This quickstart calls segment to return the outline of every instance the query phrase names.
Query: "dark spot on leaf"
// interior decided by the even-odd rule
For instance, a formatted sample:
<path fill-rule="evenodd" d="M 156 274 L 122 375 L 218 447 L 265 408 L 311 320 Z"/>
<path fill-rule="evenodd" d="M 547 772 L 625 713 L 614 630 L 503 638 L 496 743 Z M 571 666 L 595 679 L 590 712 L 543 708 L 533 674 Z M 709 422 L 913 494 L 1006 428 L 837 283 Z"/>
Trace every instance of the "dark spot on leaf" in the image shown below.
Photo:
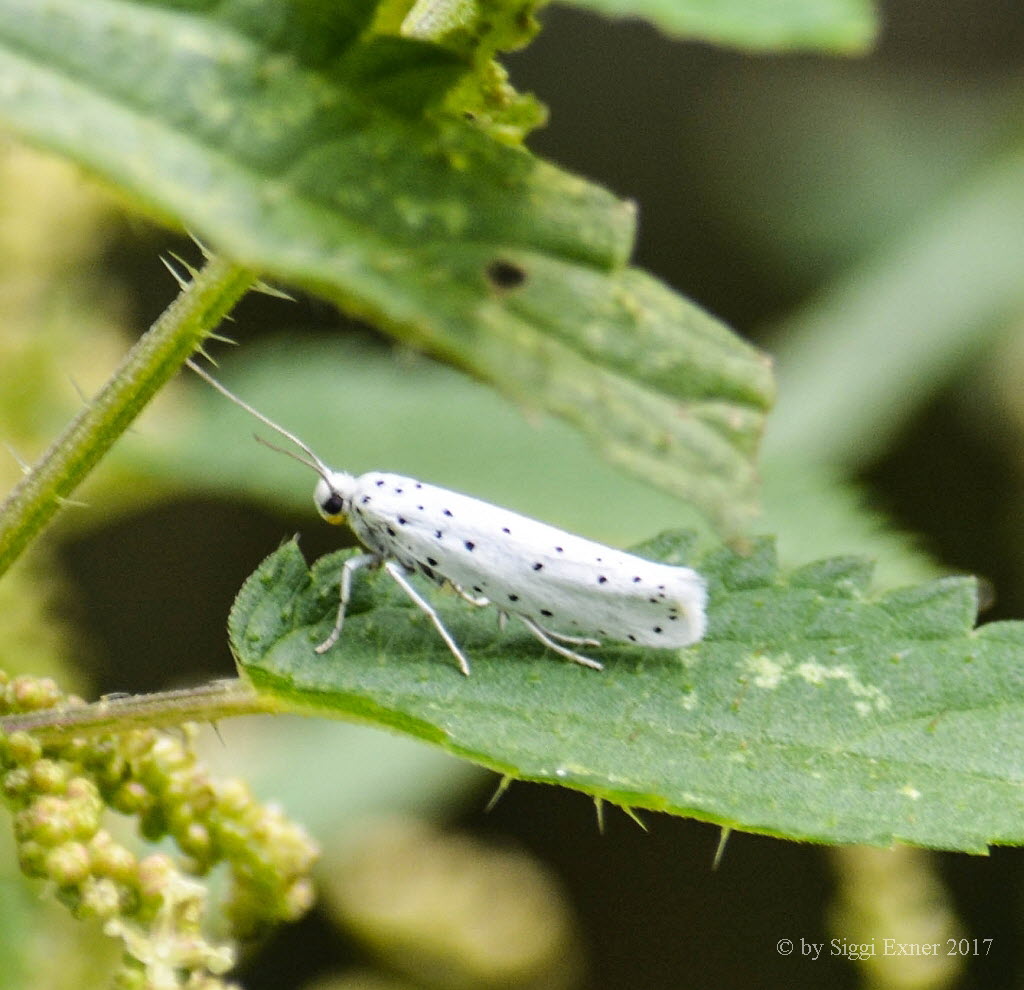
<path fill-rule="evenodd" d="M 491 285 L 500 290 L 511 290 L 519 287 L 524 284 L 527 278 L 527 273 L 521 266 L 505 259 L 495 259 L 486 266 L 485 273 L 487 278 Z"/>
<path fill-rule="evenodd" d="M 541 609 L 540 612 L 541 615 L 547 617 L 552 617 L 553 615 L 552 611 L 545 609 Z"/>
<path fill-rule="evenodd" d="M 658 626 L 652 628 L 654 632 L 659 634 L 663 632 L 663 631 L 662 627 Z"/>
<path fill-rule="evenodd" d="M 539 571 L 543 568 L 543 564 L 540 562 L 535 562 L 532 566 L 533 571 Z"/>
<path fill-rule="evenodd" d="M 449 509 L 445 509 L 443 510 L 443 514 L 447 517 L 452 517 L 452 513 Z"/>
<path fill-rule="evenodd" d="M 443 532 L 440 530 L 436 530 L 435 533 L 435 537 L 440 540 L 443 536 Z"/>
<path fill-rule="evenodd" d="M 608 579 L 606 576 L 602 575 L 601 574 L 598 578 L 598 583 L 601 584 L 607 583 Z"/>
<path fill-rule="evenodd" d="M 515 594 L 509 594 L 508 596 L 509 600 L 513 602 L 517 602 L 519 600 L 519 596 Z"/>
<path fill-rule="evenodd" d="M 475 542 L 466 540 L 468 541 L 464 541 L 464 546 L 466 550 L 472 552 L 475 548 Z"/>
<path fill-rule="evenodd" d="M 434 558 L 427 556 L 427 562 L 432 566 L 438 566 L 438 561 Z"/>
<path fill-rule="evenodd" d="M 510 529 L 507 527 L 502 527 L 502 532 L 506 534 L 510 534 Z"/>

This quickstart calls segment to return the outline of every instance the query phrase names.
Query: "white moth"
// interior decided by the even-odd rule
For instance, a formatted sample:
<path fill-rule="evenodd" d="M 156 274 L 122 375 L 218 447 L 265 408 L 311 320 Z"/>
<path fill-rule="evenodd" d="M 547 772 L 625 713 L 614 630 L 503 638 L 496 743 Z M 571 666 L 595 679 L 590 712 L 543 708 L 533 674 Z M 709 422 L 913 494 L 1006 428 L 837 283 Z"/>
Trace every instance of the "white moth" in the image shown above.
<path fill-rule="evenodd" d="M 701 640 L 706 630 L 704 578 L 690 568 L 653 562 L 574 535 L 491 503 L 399 475 L 374 471 L 358 476 L 330 469 L 307 445 L 226 389 L 190 360 L 189 366 L 216 389 L 298 447 L 310 460 L 285 450 L 321 475 L 313 497 L 320 515 L 333 525 L 347 522 L 367 552 L 349 558 L 342 567 L 338 614 L 331 635 L 315 649 L 321 654 L 331 648 L 341 635 L 354 572 L 365 567 L 382 567 L 429 618 L 457 660 L 463 674 L 470 675 L 469 662 L 433 608 L 412 585 L 407 577 L 416 572 L 437 585 L 448 586 L 474 606 L 494 605 L 503 624 L 510 615 L 518 619 L 546 647 L 575 662 L 600 671 L 603 665 L 569 647 L 601 645 L 597 637 L 658 648 L 679 648 Z"/>

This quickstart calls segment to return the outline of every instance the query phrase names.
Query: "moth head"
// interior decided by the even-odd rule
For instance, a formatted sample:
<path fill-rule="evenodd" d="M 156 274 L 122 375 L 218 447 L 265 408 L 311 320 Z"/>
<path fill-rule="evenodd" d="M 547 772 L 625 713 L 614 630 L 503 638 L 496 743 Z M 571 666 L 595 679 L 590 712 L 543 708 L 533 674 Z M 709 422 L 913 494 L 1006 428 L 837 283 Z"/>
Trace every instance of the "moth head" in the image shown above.
<path fill-rule="evenodd" d="M 350 510 L 351 500 L 355 478 L 351 475 L 343 472 L 328 471 L 323 474 L 315 489 L 314 500 L 318 512 L 325 521 L 335 525 L 345 523 Z"/>

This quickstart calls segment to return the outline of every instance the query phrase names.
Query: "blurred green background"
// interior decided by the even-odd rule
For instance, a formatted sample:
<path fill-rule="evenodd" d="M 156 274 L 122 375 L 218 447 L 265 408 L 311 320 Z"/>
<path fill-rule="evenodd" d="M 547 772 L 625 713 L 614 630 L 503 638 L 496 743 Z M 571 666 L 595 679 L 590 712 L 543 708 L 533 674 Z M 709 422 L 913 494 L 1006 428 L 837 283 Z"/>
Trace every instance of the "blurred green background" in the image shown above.
<path fill-rule="evenodd" d="M 514 83 L 547 103 L 551 122 L 528 142 L 535 152 L 639 202 L 640 233 L 635 260 L 778 356 L 781 400 L 767 443 L 765 532 L 779 534 L 786 560 L 860 551 L 881 557 L 884 583 L 935 572 L 975 572 L 986 582 L 987 619 L 1024 615 L 1024 397 L 1024 8 L 1011 0 L 956 0 L 940 5 L 886 2 L 880 46 L 866 58 L 752 56 L 669 40 L 641 22 L 606 20 L 556 5 L 543 12 L 544 31 L 507 63 Z M 344 986 L 676 988 L 682 986 L 1022 986 L 1021 854 L 999 849 L 990 857 L 883 855 L 876 875 L 856 851 L 834 853 L 761 837 L 733 834 L 716 871 L 717 828 L 648 813 L 645 831 L 613 809 L 599 832 L 592 804 L 578 794 L 516 783 L 487 811 L 497 779 L 415 744 L 370 730 L 305 720 L 236 720 L 209 734 L 209 760 L 282 803 L 327 844 L 325 906 L 254 953 L 238 976 L 250 990 L 300 986 L 344 972 Z M 310 558 L 338 545 L 312 511 L 308 473 L 252 443 L 247 420 L 189 382 L 155 406 L 38 553 L 58 560 L 45 574 L 53 619 L 37 621 L 24 638 L 61 636 L 84 693 L 154 690 L 232 673 L 223 627 L 234 592 L 260 559 L 297 530 Z M 316 300 L 246 299 L 229 329 L 243 345 L 237 355 L 221 349 L 225 379 L 344 469 L 384 468 L 422 475 L 622 545 L 691 518 L 674 502 L 606 469 L 566 427 L 528 418 L 457 374 L 390 347 Z M 20 355 L 55 339 L 64 352 L 46 386 L 4 385 L 2 421 L 31 459 L 78 401 L 72 381 L 89 394 L 120 346 L 158 315 L 175 291 L 158 258 L 173 250 L 195 259 L 195 247 L 97 202 L 74 230 L 52 200 L 56 178 L 34 164 L 7 167 L 7 287 L 7 313 L 34 313 L 46 326 L 11 319 L 0 345 Z M 989 953 L 949 959 L 929 971 L 876 969 L 826 952 L 816 961 L 777 953 L 776 942 L 923 936 L 993 938 Z M 27 244 L 34 188 L 54 217 L 51 237 Z M 879 890 L 893 882 L 891 914 L 862 904 L 865 877 Z M 322 355 L 343 335 L 354 341 L 340 372 Z M 574 495 L 583 477 L 603 495 L 584 505 Z M 12 580 L 26 579 L 42 558 L 28 561 Z"/>

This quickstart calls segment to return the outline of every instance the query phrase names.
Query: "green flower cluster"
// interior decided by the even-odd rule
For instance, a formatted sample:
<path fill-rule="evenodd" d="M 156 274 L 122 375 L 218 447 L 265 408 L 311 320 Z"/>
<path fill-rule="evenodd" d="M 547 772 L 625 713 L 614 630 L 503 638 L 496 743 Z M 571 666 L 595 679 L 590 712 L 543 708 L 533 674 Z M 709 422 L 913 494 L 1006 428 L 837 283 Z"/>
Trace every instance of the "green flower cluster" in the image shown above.
<path fill-rule="evenodd" d="M 101 921 L 105 933 L 122 941 L 125 959 L 116 979 L 117 990 L 220 990 L 226 986 L 220 978 L 235 962 L 232 941 L 250 938 L 275 922 L 299 918 L 313 901 L 313 891 L 309 873 L 318 849 L 302 828 L 288 821 L 278 809 L 259 804 L 241 780 L 213 780 L 191 750 L 195 726 L 184 726 L 176 735 L 150 728 L 131 729 L 119 734 L 84 735 L 47 743 L 24 730 L 3 734 L 0 720 L 0 790 L 12 812 L 21 868 L 27 875 L 48 881 L 76 917 Z M 52 680 L 23 677 L 9 679 L 0 672 L 0 715 L 83 705 L 80 699 L 63 696 Z M 138 818 L 141 835 L 152 842 L 169 835 L 182 853 L 179 863 L 163 852 L 141 857 L 120 843 L 102 826 L 108 808 Z M 208 889 L 194 878 L 205 876 L 220 863 L 225 863 L 232 882 L 224 907 L 230 942 L 216 945 L 208 941 Z"/>

